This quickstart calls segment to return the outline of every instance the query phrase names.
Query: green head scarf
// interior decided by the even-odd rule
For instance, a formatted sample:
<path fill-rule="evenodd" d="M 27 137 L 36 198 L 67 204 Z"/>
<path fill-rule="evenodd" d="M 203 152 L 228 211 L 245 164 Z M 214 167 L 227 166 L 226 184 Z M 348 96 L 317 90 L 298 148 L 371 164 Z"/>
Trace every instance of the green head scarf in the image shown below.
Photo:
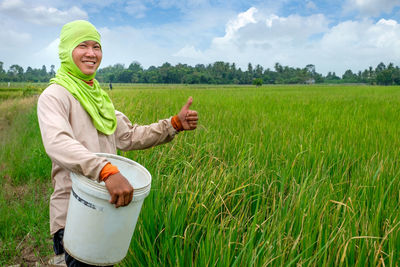
<path fill-rule="evenodd" d="M 107 135 L 114 133 L 117 123 L 114 107 L 109 97 L 105 91 L 101 89 L 97 80 L 93 79 L 93 86 L 88 85 L 85 81 L 90 81 L 95 77 L 95 73 L 91 75 L 84 74 L 73 61 L 72 54 L 73 50 L 82 42 L 90 40 L 95 41 L 100 44 L 100 35 L 92 24 L 83 20 L 77 20 L 64 25 L 61 31 L 59 47 L 59 57 L 61 61 L 61 66 L 58 70 L 55 77 L 50 80 L 50 84 L 56 83 L 67 89 L 80 103 L 92 118 L 93 123 L 97 130 Z"/>

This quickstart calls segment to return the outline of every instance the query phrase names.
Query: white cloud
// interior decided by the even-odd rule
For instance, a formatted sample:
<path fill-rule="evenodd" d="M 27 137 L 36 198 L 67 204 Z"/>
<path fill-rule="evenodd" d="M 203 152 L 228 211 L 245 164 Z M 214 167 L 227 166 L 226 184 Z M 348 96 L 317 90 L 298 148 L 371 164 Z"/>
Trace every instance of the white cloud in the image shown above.
<path fill-rule="evenodd" d="M 137 0 L 133 0 L 135 1 L 128 1 L 126 5 L 125 10 L 128 14 L 135 16 L 137 18 L 141 18 L 145 17 L 147 9 L 146 5 L 142 2 L 144 1 Z"/>
<path fill-rule="evenodd" d="M 255 14 L 258 10 L 254 7 L 244 12 L 239 14 L 235 20 L 231 20 L 226 26 L 226 33 L 224 37 L 214 38 L 213 45 L 220 49 L 230 46 L 234 46 L 240 49 L 264 48 L 269 50 L 273 48 L 276 49 L 293 45 L 297 45 L 305 43 L 311 37 L 316 34 L 322 33 L 328 29 L 328 20 L 322 15 L 313 15 L 308 17 L 304 17 L 296 15 L 292 15 L 287 17 L 280 17 L 276 15 L 259 14 L 256 19 Z"/>
<path fill-rule="evenodd" d="M 148 33 L 148 31 L 143 29 L 136 29 L 129 26 L 124 27 L 106 28 L 100 28 L 98 29 L 102 37 L 103 58 L 101 67 L 104 67 L 118 63 L 122 63 L 128 66 L 131 62 L 136 61 L 140 62 L 143 66 L 147 67 L 151 65 L 158 65 L 170 59 L 169 54 L 171 53 L 168 49 L 164 48 L 152 40 Z"/>
<path fill-rule="evenodd" d="M 5 0 L 0 2 L 0 49 L 1 61 L 4 61 L 5 65 L 19 64 L 25 68 L 28 66 L 35 67 L 39 67 L 44 65 L 58 64 L 58 55 L 57 51 L 53 56 L 48 56 L 45 49 L 59 33 L 63 24 L 74 19 L 83 19 L 87 18 L 87 13 L 74 6 L 69 6 L 65 9 L 60 9 L 48 4 L 42 4 L 47 1 L 38 0 L 37 2 L 21 0 Z M 61 4 L 59 0 L 54 0 L 55 4 Z"/>
<path fill-rule="evenodd" d="M 194 46 L 185 46 L 174 55 L 188 58 L 192 55 L 202 63 L 213 62 L 219 60 L 236 63 L 244 69 L 250 61 L 253 65 L 259 64 L 265 67 L 273 68 L 275 62 L 294 67 L 303 67 L 308 64 L 314 64 L 319 72 L 325 74 L 329 71 L 335 71 L 338 75 L 349 69 L 356 71 L 363 70 L 371 66 L 375 67 L 380 62 L 400 62 L 400 24 L 394 20 L 381 19 L 377 23 L 370 20 L 356 21 L 345 21 L 330 27 L 327 18 L 322 14 L 307 16 L 291 15 L 284 18 L 273 14 L 263 13 L 253 8 L 239 14 L 227 23 L 224 37 L 215 37 L 210 47 L 206 49 L 200 50 Z"/>
<path fill-rule="evenodd" d="M 160 0 L 156 1 L 152 1 L 152 3 L 164 9 L 173 8 L 175 7 L 180 9 L 185 10 L 198 7 L 204 6 L 209 4 L 209 1 L 207 0 L 189 0 L 185 1 L 177 0 Z"/>
<path fill-rule="evenodd" d="M 3 9 L 12 9 L 19 8 L 25 4 L 20 0 L 5 0 L 1 3 L 0 8 Z"/>
<path fill-rule="evenodd" d="M 390 13 L 394 7 L 399 6 L 400 6 L 400 0 L 348 0 L 346 1 L 344 6 L 345 11 L 354 10 L 354 9 L 360 11 L 361 14 L 369 16 L 376 16 L 381 14 L 382 13 Z"/>
<path fill-rule="evenodd" d="M 59 37 L 51 42 L 43 49 L 33 54 L 31 61 L 46 62 L 50 62 L 52 63 L 48 65 L 55 65 L 58 67 L 60 64 L 58 54 Z"/>
<path fill-rule="evenodd" d="M 380 62 L 393 62 L 395 63 L 400 61 L 400 53 L 398 48 L 400 47 L 400 24 L 393 20 L 388 20 L 382 19 L 375 23 L 369 20 L 361 21 L 347 21 L 339 24 L 326 33 L 320 42 L 321 50 L 321 56 L 329 60 L 336 69 L 340 68 L 342 72 L 346 69 L 361 70 L 366 69 L 369 65 L 374 67 Z"/>
<path fill-rule="evenodd" d="M 132 26 L 99 28 L 102 37 L 103 57 L 102 67 L 118 63 L 122 63 L 127 66 L 133 61 L 139 61 L 146 68 L 152 65 L 157 66 L 167 62 L 174 64 L 180 63 L 193 64 L 201 63 L 204 60 L 215 60 L 201 57 L 202 49 L 207 49 L 210 45 L 211 40 L 216 36 L 215 29 L 221 27 L 220 32 L 224 29 L 223 25 L 233 13 L 232 11 L 223 9 L 198 9 L 187 12 L 179 21 L 161 24 L 156 26 L 148 25 L 137 27 Z"/>
<path fill-rule="evenodd" d="M 2 48 L 4 49 L 9 48 L 7 49 L 11 50 L 15 48 L 20 48 L 25 46 L 32 41 L 31 35 L 27 33 L 22 33 L 7 29 L 4 29 L 0 31 L 0 40 L 2 40 L 1 44 L 7 44 L 5 45 L 1 45 L 0 43 L 0 49 Z"/>
<path fill-rule="evenodd" d="M 174 57 L 186 58 L 191 59 L 201 59 L 203 58 L 203 54 L 200 50 L 196 49 L 193 45 L 188 45 L 186 46 L 185 46 L 176 53 L 173 54 Z"/>
<path fill-rule="evenodd" d="M 311 1 L 307 1 L 306 4 L 307 9 L 313 10 L 317 9 L 317 7 L 315 3 Z"/>
<path fill-rule="evenodd" d="M 87 13 L 75 6 L 73 6 L 67 10 L 60 10 L 56 8 L 52 7 L 47 7 L 43 5 L 32 5 L 28 3 L 21 0 L 5 0 L 0 3 L 0 13 L 6 16 L 13 17 L 32 23 L 39 25 L 62 25 L 70 21 L 77 19 L 87 19 L 88 17 Z"/>
<path fill-rule="evenodd" d="M 79 2 L 86 5 L 91 6 L 102 7 L 106 7 L 111 5 L 115 3 L 121 2 L 121 0 L 100 0 L 102 1 L 96 0 L 80 0 Z M 54 3 L 54 0 L 48 0 L 50 1 Z M 63 1 L 61 2 L 65 2 L 67 1 Z M 69 3 L 71 2 L 66 2 Z"/>
<path fill-rule="evenodd" d="M 22 65 L 26 67 L 22 62 L 28 58 L 31 51 L 30 46 L 32 42 L 32 37 L 29 33 L 24 33 L 1 27 L 0 28 L 4 28 L 0 32 L 0 54 L 1 56 L 0 61 L 4 62 L 5 68 L 13 64 L 18 64 Z"/>
<path fill-rule="evenodd" d="M 229 21 L 227 25 L 226 26 L 226 33 L 224 37 L 220 38 L 216 38 L 213 40 L 214 44 L 221 46 L 232 41 L 235 37 L 237 31 L 249 24 L 252 23 L 256 23 L 256 21 L 254 17 L 254 15 L 257 11 L 257 9 L 253 7 L 242 13 L 241 13 L 233 20 Z"/>

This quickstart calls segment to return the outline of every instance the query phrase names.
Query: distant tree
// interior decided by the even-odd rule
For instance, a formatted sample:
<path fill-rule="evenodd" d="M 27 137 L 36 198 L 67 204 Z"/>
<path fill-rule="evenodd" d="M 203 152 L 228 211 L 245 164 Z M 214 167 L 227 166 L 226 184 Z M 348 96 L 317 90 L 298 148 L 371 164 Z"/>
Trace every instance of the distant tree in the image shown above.
<path fill-rule="evenodd" d="M 6 73 L 4 69 L 3 70 L 3 65 L 4 63 L 0 61 L 0 81 L 4 81 L 6 77 Z"/>
<path fill-rule="evenodd" d="M 319 75 L 316 71 L 315 65 L 311 64 L 307 64 L 303 71 L 306 84 L 307 83 L 312 83 L 321 82 L 323 82 L 318 80 L 322 79 L 322 75 Z"/>
<path fill-rule="evenodd" d="M 245 71 L 244 71 L 234 63 L 230 63 L 219 61 L 206 65 L 202 64 L 198 64 L 193 67 L 189 65 L 180 63 L 174 66 L 167 62 L 158 67 L 152 66 L 145 70 L 139 62 L 133 61 L 127 68 L 122 64 L 117 64 L 99 69 L 96 74 L 96 79 L 101 82 L 148 83 L 181 83 L 194 84 L 198 83 L 213 84 L 259 84 L 259 78 L 262 84 L 291 84 L 328 82 L 337 83 L 357 83 L 361 82 L 365 83 L 387 85 L 400 84 L 400 68 L 391 63 L 386 66 L 383 62 L 379 63 L 375 69 L 371 66 L 363 71 L 354 72 L 349 69 L 343 74 L 341 78 L 337 76 L 335 72 L 330 72 L 324 77 L 316 71 L 315 65 L 309 64 L 302 68 L 295 68 L 288 66 L 283 66 L 279 63 L 275 63 L 274 69 L 265 69 L 259 64 L 254 67 L 249 62 Z M 26 71 L 20 66 L 16 64 L 12 65 L 6 73 L 3 67 L 3 62 L 0 61 L 0 81 L 19 81 L 42 82 L 47 81 L 55 75 L 55 66 L 51 65 L 50 71 L 48 73 L 45 64 L 40 68 L 27 67 Z"/>
<path fill-rule="evenodd" d="M 258 87 L 258 86 L 262 86 L 263 82 L 264 81 L 260 78 L 254 78 L 252 83 Z"/>
<path fill-rule="evenodd" d="M 220 84 L 225 84 L 229 83 L 228 76 L 229 70 L 230 72 L 230 67 L 229 63 L 227 63 L 220 61 L 216 61 L 212 66 L 211 71 L 212 77 L 215 83 Z"/>
<path fill-rule="evenodd" d="M 357 74 L 355 74 L 351 71 L 353 70 L 348 69 L 348 71 L 347 69 L 343 75 L 342 74 L 342 79 L 344 82 L 353 83 L 357 82 L 358 81 L 357 76 Z"/>
<path fill-rule="evenodd" d="M 158 68 L 159 78 L 158 78 L 161 83 L 177 83 L 176 78 L 175 80 L 174 74 L 172 68 L 173 68 L 171 64 L 167 62 L 165 62 L 162 66 Z"/>
<path fill-rule="evenodd" d="M 247 70 L 249 74 L 253 75 L 253 68 L 251 63 L 248 63 L 248 69 Z"/>
<path fill-rule="evenodd" d="M 1 61 L 0 62 L 0 73 L 5 73 L 5 70 L 3 68 L 4 63 Z"/>
<path fill-rule="evenodd" d="M 147 83 L 158 83 L 159 81 L 159 77 L 157 69 L 155 66 L 150 66 L 144 74 L 144 81 Z"/>
<path fill-rule="evenodd" d="M 378 73 L 386 69 L 386 68 L 385 64 L 381 62 L 381 63 L 378 64 L 375 70 L 376 73 Z"/>
<path fill-rule="evenodd" d="M 128 69 L 133 71 L 134 72 L 139 72 L 143 71 L 143 69 L 140 63 L 136 61 L 132 62 L 129 66 Z"/>
<path fill-rule="evenodd" d="M 143 71 L 143 69 L 140 63 L 136 61 L 135 61 L 131 63 L 128 68 L 132 73 L 131 82 L 136 83 L 138 83 L 142 81 Z"/>
<path fill-rule="evenodd" d="M 394 84 L 399 85 L 400 85 L 400 71 L 399 67 L 398 68 L 397 65 L 392 73 L 392 79 Z"/>
<path fill-rule="evenodd" d="M 23 77 L 24 71 L 22 67 L 16 64 L 15 64 L 11 66 L 10 67 L 7 73 L 9 80 L 14 81 L 22 81 L 23 79 Z"/>
<path fill-rule="evenodd" d="M 315 65 L 311 64 L 307 64 L 305 68 L 308 74 L 312 77 L 316 74 L 316 72 Z"/>
<path fill-rule="evenodd" d="M 386 69 L 384 70 L 383 70 L 378 73 L 376 78 L 377 84 L 384 85 L 391 85 L 393 84 L 392 73 L 393 72 L 392 69 Z"/>
<path fill-rule="evenodd" d="M 132 76 L 133 72 L 132 71 L 128 69 L 125 69 L 123 70 L 117 74 L 116 79 L 117 77 L 118 82 L 127 83 L 131 83 L 132 81 Z"/>
<path fill-rule="evenodd" d="M 115 80 L 115 75 L 113 74 L 109 74 L 107 79 L 104 80 L 107 81 L 108 80 L 110 82 L 114 82 Z"/>
<path fill-rule="evenodd" d="M 55 70 L 55 65 L 51 65 L 51 67 L 49 68 L 51 68 L 49 73 L 50 77 L 54 77 L 56 73 Z"/>
<path fill-rule="evenodd" d="M 29 66 L 28 67 L 26 70 L 25 75 L 25 80 L 28 81 L 32 82 L 36 82 L 38 81 L 38 77 L 34 77 L 36 76 L 33 69 Z"/>
<path fill-rule="evenodd" d="M 47 69 L 45 65 L 42 65 L 41 72 L 40 71 L 41 76 L 46 76 L 47 74 Z"/>
<path fill-rule="evenodd" d="M 118 77 L 123 70 L 124 72 L 125 68 L 124 66 L 125 65 L 117 63 L 119 64 L 115 64 L 112 66 L 108 66 L 104 68 L 99 69 L 96 73 L 96 79 L 100 81 L 101 82 L 121 82 L 119 81 L 118 81 Z"/>
<path fill-rule="evenodd" d="M 371 65 L 368 70 L 368 80 L 370 84 L 375 84 L 376 82 L 376 73 Z"/>
<path fill-rule="evenodd" d="M 274 67 L 276 72 L 278 73 L 282 73 L 283 72 L 283 68 L 281 64 L 279 63 L 275 63 L 275 66 Z"/>
<path fill-rule="evenodd" d="M 253 76 L 256 78 L 262 78 L 263 72 L 263 67 L 261 65 L 257 64 L 254 70 Z"/>

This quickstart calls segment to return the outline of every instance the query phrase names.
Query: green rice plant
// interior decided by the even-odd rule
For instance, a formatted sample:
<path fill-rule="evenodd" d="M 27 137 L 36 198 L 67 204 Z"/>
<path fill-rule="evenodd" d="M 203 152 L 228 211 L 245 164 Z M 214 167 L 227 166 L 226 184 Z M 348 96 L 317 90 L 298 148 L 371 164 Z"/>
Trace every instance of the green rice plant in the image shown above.
<path fill-rule="evenodd" d="M 330 87 L 281 86 L 254 88 L 250 87 L 187 88 L 154 91 L 138 90 L 132 96 L 113 94 L 116 106 L 140 122 L 147 123 L 176 112 L 189 94 L 194 97 L 193 108 L 199 111 L 201 124 L 194 133 L 183 133 L 171 144 L 146 151 L 122 153 L 145 165 L 154 176 L 152 194 L 146 199 L 128 257 L 123 261 L 126 266 L 143 264 L 154 265 L 202 266 L 283 265 L 376 265 L 383 263 L 395 266 L 400 256 L 395 248 L 399 236 L 398 199 L 398 152 L 394 149 L 400 142 L 396 136 L 400 126 L 394 122 L 399 106 L 399 87 Z"/>
<path fill-rule="evenodd" d="M 18 98 L 22 97 L 23 93 L 22 91 L 17 91 L 15 90 L 11 91 L 1 90 L 0 93 L 0 101 L 8 99 Z"/>
<path fill-rule="evenodd" d="M 198 130 L 181 133 L 170 143 L 143 151 L 119 152 L 145 166 L 153 176 L 151 194 L 145 199 L 127 256 L 119 266 L 374 266 L 378 265 L 398 266 L 400 260 L 399 166 L 400 124 L 396 123 L 400 108 L 400 88 L 369 86 L 252 86 L 166 85 L 114 85 L 114 90 L 108 91 L 117 109 L 125 113 L 133 123 L 148 124 L 177 113 L 190 95 L 194 98 L 192 109 L 199 111 L 200 120 Z M 33 244 L 48 243 L 47 200 L 51 191 L 50 180 L 50 163 L 42 148 L 34 107 L 12 119 L 6 141 L 2 143 L 0 155 L 2 164 L 0 175 L 8 175 L 14 189 L 19 186 L 38 187 L 43 197 L 36 200 L 33 195 L 13 202 L 5 192 L 0 192 L 0 246 L 15 248 L 28 233 L 34 235 Z M 16 256 L 8 251 L 0 256 L 0 264 L 11 264 Z M 12 216 L 23 222 L 27 227 L 10 227 L 7 222 Z M 44 257 L 52 253 L 50 246 L 44 246 L 38 253 Z M 23 215 L 17 206 L 32 209 L 32 217 Z"/>
<path fill-rule="evenodd" d="M 40 83 L 10 83 L 9 87 L 7 83 L 0 83 L 0 101 L 8 99 L 12 99 L 16 98 L 27 97 L 34 95 L 39 95 L 46 86 L 46 84 Z"/>
<path fill-rule="evenodd" d="M 48 202 L 51 191 L 51 183 L 49 176 L 51 164 L 45 153 L 41 144 L 35 108 L 36 98 L 32 97 L 4 101 L 0 103 L 0 181 L 1 190 L 0 195 L 0 265 L 7 265 L 17 262 L 21 264 L 24 257 L 41 256 L 49 255 L 51 246 L 49 234 L 48 211 Z"/>

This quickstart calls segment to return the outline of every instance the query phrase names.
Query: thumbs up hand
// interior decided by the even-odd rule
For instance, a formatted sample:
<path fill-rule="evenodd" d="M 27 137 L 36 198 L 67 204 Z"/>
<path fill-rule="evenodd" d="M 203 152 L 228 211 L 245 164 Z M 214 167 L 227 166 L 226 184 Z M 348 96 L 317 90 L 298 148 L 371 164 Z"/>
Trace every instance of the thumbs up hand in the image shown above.
<path fill-rule="evenodd" d="M 189 109 L 193 101 L 192 97 L 189 97 L 188 101 L 187 102 L 182 108 L 180 112 L 179 111 L 178 116 L 182 125 L 183 130 L 192 130 L 196 129 L 198 120 L 198 116 L 197 112 Z"/>

